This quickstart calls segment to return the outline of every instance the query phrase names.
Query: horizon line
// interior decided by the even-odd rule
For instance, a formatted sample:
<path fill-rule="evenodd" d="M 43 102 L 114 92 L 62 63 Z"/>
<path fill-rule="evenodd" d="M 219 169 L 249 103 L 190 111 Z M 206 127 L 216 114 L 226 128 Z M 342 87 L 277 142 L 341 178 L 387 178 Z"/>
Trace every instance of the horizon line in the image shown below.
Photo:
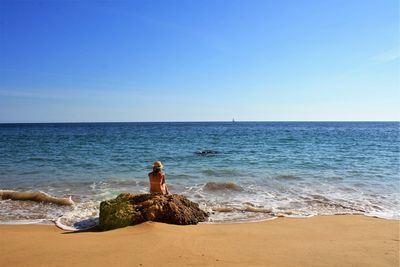
<path fill-rule="evenodd" d="M 400 120 L 396 121 L 397 120 L 238 120 L 233 121 L 229 120 L 211 120 L 203 121 L 199 120 L 197 121 L 60 121 L 38 122 L 0 122 L 0 124 L 71 124 L 94 123 L 231 123 L 254 122 L 400 122 Z"/>

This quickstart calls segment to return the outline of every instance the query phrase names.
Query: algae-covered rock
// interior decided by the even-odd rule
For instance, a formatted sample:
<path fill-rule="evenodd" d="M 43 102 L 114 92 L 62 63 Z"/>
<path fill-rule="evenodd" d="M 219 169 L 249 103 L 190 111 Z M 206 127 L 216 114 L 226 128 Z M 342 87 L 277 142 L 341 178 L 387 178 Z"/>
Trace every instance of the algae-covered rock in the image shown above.
<path fill-rule="evenodd" d="M 162 222 L 171 224 L 184 225 L 195 224 L 206 220 L 208 216 L 206 212 L 200 209 L 197 203 L 192 202 L 185 197 L 177 194 L 169 195 L 165 195 L 157 193 L 147 194 L 138 194 L 122 193 L 117 198 L 110 200 L 101 202 L 100 207 L 100 214 L 99 225 L 102 230 L 109 230 L 119 228 L 144 222 L 145 221 L 151 221 Z"/>

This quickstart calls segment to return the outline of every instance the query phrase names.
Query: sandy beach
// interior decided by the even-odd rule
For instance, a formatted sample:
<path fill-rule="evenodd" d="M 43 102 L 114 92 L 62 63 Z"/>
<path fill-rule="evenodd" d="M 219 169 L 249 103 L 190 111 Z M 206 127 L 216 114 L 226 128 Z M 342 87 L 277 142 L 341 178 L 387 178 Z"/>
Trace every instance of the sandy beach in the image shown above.
<path fill-rule="evenodd" d="M 359 216 L 320 216 L 309 218 L 279 218 L 275 220 L 254 223 L 232 224 L 203 224 L 191 226 L 179 226 L 150 222 L 106 232 L 68 232 L 49 225 L 0 225 L 0 266 L 7 266 L 375 266 L 399 266 L 399 221 Z"/>

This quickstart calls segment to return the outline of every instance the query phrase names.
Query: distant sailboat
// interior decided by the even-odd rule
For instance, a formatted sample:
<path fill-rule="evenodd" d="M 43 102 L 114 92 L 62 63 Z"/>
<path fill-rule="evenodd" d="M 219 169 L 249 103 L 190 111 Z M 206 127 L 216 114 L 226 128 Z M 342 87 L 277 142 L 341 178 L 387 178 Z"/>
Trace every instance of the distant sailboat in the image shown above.
<path fill-rule="evenodd" d="M 233 123 L 235 123 L 235 119 L 233 117 L 232 122 Z"/>

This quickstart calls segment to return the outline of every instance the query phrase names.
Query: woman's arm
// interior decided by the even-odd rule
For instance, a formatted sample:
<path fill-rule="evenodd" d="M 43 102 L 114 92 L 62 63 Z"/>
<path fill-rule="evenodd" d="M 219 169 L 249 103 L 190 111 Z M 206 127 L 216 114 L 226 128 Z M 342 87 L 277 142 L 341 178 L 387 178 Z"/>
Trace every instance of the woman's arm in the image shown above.
<path fill-rule="evenodd" d="M 166 194 L 170 194 L 167 186 L 166 183 L 165 175 L 163 175 L 162 180 L 162 184 L 163 184 L 165 188 L 165 192 Z"/>

